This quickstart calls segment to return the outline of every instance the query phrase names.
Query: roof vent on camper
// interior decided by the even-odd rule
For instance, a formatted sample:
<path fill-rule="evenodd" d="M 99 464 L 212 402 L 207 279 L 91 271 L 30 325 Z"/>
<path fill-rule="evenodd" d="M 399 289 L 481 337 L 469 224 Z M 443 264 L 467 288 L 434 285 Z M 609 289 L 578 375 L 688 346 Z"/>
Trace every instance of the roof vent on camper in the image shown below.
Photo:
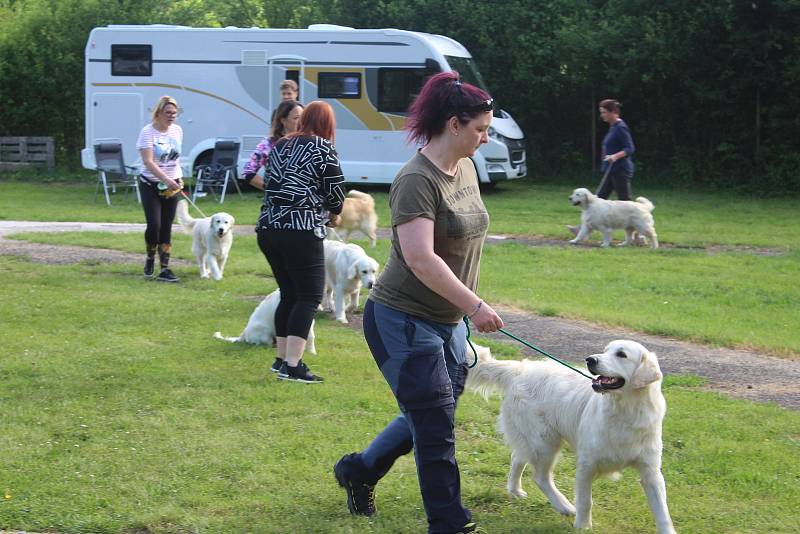
<path fill-rule="evenodd" d="M 355 28 L 343 26 L 331 24 L 312 24 L 308 26 L 308 30 L 328 31 L 347 30 L 352 30 Z"/>
<path fill-rule="evenodd" d="M 262 50 L 242 50 L 242 65 L 255 66 L 266 66 L 267 63 L 266 58 L 266 51 Z"/>

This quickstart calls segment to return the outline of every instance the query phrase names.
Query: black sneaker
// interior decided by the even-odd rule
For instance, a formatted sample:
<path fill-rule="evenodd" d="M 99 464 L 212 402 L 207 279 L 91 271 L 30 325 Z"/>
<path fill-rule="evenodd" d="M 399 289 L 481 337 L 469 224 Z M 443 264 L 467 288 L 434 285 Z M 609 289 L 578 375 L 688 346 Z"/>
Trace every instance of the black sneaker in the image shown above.
<path fill-rule="evenodd" d="M 375 485 L 359 482 L 352 478 L 348 472 L 348 463 L 357 453 L 353 453 L 344 456 L 336 463 L 333 470 L 336 479 L 339 485 L 344 488 L 347 494 L 347 503 L 350 513 L 354 515 L 373 516 L 376 512 L 374 501 L 375 493 Z"/>
<path fill-rule="evenodd" d="M 279 372 L 284 361 L 283 359 L 276 357 L 270 369 L 271 372 L 275 373 L 279 373 Z"/>
<path fill-rule="evenodd" d="M 171 270 L 167 268 L 163 268 L 157 277 L 156 276 L 156 281 L 163 282 L 167 282 L 174 283 L 179 281 L 179 279 Z"/>
<path fill-rule="evenodd" d="M 322 378 L 311 373 L 308 368 L 301 359 L 296 367 L 292 367 L 287 365 L 286 361 L 282 362 L 281 366 L 278 372 L 278 378 L 283 380 L 315 384 L 324 382 Z"/>
<path fill-rule="evenodd" d="M 154 273 L 154 258 L 147 258 L 145 263 L 143 272 L 145 277 L 152 277 Z"/>

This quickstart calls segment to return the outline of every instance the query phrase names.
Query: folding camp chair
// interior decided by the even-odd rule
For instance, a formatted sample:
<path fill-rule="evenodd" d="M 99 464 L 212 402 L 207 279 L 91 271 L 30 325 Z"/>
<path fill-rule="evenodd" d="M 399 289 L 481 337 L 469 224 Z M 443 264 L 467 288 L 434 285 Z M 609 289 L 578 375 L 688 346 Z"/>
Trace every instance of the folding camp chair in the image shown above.
<path fill-rule="evenodd" d="M 238 139 L 216 139 L 211 164 L 200 168 L 199 167 L 192 199 L 194 202 L 197 198 L 199 193 L 204 193 L 206 189 L 216 197 L 215 189 L 221 191 L 219 203 L 223 203 L 229 183 L 231 179 L 240 197 L 243 197 L 238 181 L 238 173 L 237 169 L 240 146 Z"/>
<path fill-rule="evenodd" d="M 116 193 L 117 184 L 125 187 L 125 197 L 131 187 L 135 189 L 138 203 L 142 203 L 138 184 L 139 178 L 139 171 L 136 167 L 125 165 L 122 148 L 122 144 L 118 141 L 104 141 L 94 145 L 95 162 L 98 173 L 98 180 L 96 188 L 96 196 L 101 186 L 103 187 L 106 202 L 110 207 L 111 203 L 109 192 Z"/>

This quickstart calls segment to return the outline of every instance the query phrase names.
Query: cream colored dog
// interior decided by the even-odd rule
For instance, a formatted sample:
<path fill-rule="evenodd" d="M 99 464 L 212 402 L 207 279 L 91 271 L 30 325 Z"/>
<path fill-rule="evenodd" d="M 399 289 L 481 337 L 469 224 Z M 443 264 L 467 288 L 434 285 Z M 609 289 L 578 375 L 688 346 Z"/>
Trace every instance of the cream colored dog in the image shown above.
<path fill-rule="evenodd" d="M 371 246 L 375 247 L 377 236 L 376 232 L 378 220 L 374 205 L 374 200 L 372 196 L 357 190 L 350 190 L 344 200 L 340 223 L 336 228 L 337 232 L 342 232 L 344 240 L 349 240 L 350 234 L 355 231 L 361 232 L 370 239 Z"/>
<path fill-rule="evenodd" d="M 192 249 L 198 264 L 201 278 L 212 278 L 216 280 L 221 280 L 233 240 L 233 228 L 235 221 L 233 216 L 224 212 L 218 212 L 209 217 L 195 219 L 190 216 L 188 210 L 188 204 L 187 200 L 180 200 L 177 207 L 177 216 L 185 231 L 192 235 Z"/>
<path fill-rule="evenodd" d="M 661 471 L 662 422 L 666 412 L 666 403 L 661 391 L 662 374 L 655 355 L 635 341 L 617 340 L 608 344 L 603 352 L 586 358 L 589 373 L 597 375 L 592 381 L 552 361 L 500 361 L 492 358 L 489 349 L 479 346 L 478 364 L 468 374 L 467 387 L 486 396 L 493 391 L 504 394 L 498 426 L 512 452 L 512 457 L 507 489 L 512 496 L 522 498 L 528 496 L 521 486 L 521 477 L 527 464 L 533 465 L 533 479 L 556 510 L 563 515 L 575 515 L 574 527 L 578 529 L 591 529 L 592 482 L 598 475 L 617 475 L 625 467 L 637 468 L 659 533 L 675 533 L 668 509 L 665 484 Z M 570 444 L 576 455 L 575 506 L 554 486 L 553 469 L 564 441 Z"/>
<path fill-rule="evenodd" d="M 260 345 L 261 344 L 271 346 L 275 344 L 275 315 L 280 299 L 280 290 L 277 289 L 264 298 L 252 313 L 245 328 L 238 337 L 225 337 L 220 332 L 216 332 L 212 335 L 215 338 L 234 343 L 241 342 Z M 313 320 L 307 338 L 306 351 L 316 355 L 314 326 L 315 322 Z"/>
<path fill-rule="evenodd" d="M 585 188 L 578 188 L 573 191 L 569 198 L 573 205 L 578 206 L 582 209 L 581 224 L 577 236 L 570 243 L 577 243 L 586 239 L 594 229 L 601 232 L 603 236 L 602 246 L 606 247 L 610 245 L 613 229 L 624 229 L 626 233 L 626 239 L 621 245 L 635 244 L 637 235 L 649 239 L 651 248 L 658 248 L 658 241 L 651 212 L 655 209 L 653 205 L 646 197 L 639 197 L 635 201 L 615 201 L 603 199 L 598 197 Z"/>
<path fill-rule="evenodd" d="M 357 311 L 359 304 L 360 290 L 362 286 L 371 289 L 376 280 L 379 269 L 378 262 L 366 254 L 362 247 L 352 244 L 325 239 L 324 244 L 325 266 L 325 287 L 322 304 L 323 309 L 333 310 L 337 321 L 347 324 L 346 311 Z"/>

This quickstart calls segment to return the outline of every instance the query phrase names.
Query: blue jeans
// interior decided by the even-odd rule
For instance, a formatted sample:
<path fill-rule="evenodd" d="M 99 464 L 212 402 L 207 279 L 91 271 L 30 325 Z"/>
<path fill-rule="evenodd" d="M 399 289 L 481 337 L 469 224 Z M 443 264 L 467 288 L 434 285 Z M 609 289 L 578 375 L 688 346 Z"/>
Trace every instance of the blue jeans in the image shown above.
<path fill-rule="evenodd" d="M 468 369 L 466 362 L 466 331 L 464 323 L 453 325 L 433 322 L 392 309 L 368 299 L 364 312 L 364 335 L 376 362 L 396 398 L 401 411 L 359 456 L 363 470 L 361 474 L 366 482 L 374 484 L 387 473 L 397 458 L 414 450 L 420 488 L 431 533 L 454 533 L 471 521 L 471 512 L 461 504 L 460 476 L 455 456 L 454 416 L 457 399 L 463 391 Z"/>

